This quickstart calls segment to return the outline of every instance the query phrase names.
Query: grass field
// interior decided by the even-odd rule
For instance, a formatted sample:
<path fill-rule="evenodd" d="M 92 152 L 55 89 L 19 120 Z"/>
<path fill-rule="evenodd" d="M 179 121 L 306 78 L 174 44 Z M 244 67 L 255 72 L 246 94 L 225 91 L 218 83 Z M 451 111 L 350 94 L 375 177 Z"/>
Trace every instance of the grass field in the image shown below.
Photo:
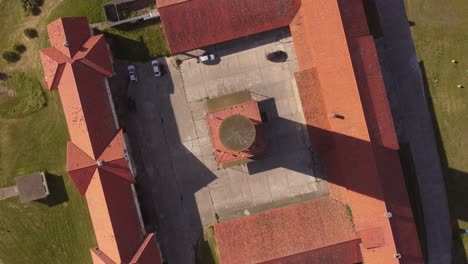
<path fill-rule="evenodd" d="M 59 98 L 58 93 L 43 90 L 43 73 L 39 63 L 38 48 L 48 45 L 46 27 L 47 23 L 62 15 L 88 15 L 93 22 L 101 20 L 102 14 L 100 6 L 103 1 L 89 0 L 72 1 L 68 0 L 45 0 L 41 15 L 25 17 L 19 1 L 7 0 L 0 0 L 0 10 L 2 14 L 0 26 L 0 52 L 11 48 L 14 43 L 20 42 L 26 45 L 27 49 L 18 63 L 7 63 L 0 58 L 0 72 L 13 76 L 8 81 L 0 81 L 0 88 L 16 91 L 17 97 L 0 95 L 0 112 L 9 114 L 0 119 L 0 187 L 14 185 L 15 177 L 44 169 L 49 173 L 48 180 L 51 193 L 49 205 L 37 202 L 22 204 L 18 198 L 11 198 L 0 202 L 0 264 L 58 263 L 84 264 L 91 263 L 89 248 L 96 245 L 94 235 L 85 200 L 79 195 L 65 171 L 66 143 L 69 138 Z M 22 34 L 25 27 L 37 28 L 40 38 L 29 40 Z M 22 76 L 19 72 L 26 72 Z"/>
<path fill-rule="evenodd" d="M 52 207 L 36 202 L 24 204 L 20 203 L 18 198 L 11 198 L 0 202 L 0 262 L 6 264 L 53 263 L 91 263 L 89 248 L 95 245 L 95 240 L 85 201 L 75 189 L 65 171 L 66 143 L 68 135 L 59 99 L 57 93 L 47 93 L 48 106 L 42 110 L 25 118 L 19 119 L 0 120 L 0 187 L 14 185 L 14 177 L 40 170 L 45 170 L 54 175 L 55 181 L 50 181 L 51 195 L 56 195 L 60 192 L 59 202 L 63 202 Z"/>
<path fill-rule="evenodd" d="M 135 25 L 125 25 L 118 28 L 107 28 L 104 32 L 111 45 L 112 52 L 116 58 L 125 60 L 140 61 L 146 61 L 152 58 L 171 55 L 166 43 L 166 39 L 162 28 L 160 27 L 160 23 L 155 23 L 150 21 L 148 22 L 141 22 Z"/>
<path fill-rule="evenodd" d="M 60 3 L 54 9 L 50 14 L 46 20 L 47 23 L 49 23 L 56 19 L 60 17 L 71 16 L 87 16 L 89 23 L 94 23 L 104 21 L 105 19 L 102 7 L 102 5 L 108 2 L 113 1 L 111 0 L 59 0 Z"/>
<path fill-rule="evenodd" d="M 461 236 L 462 229 L 468 228 L 468 161 L 468 15 L 468 5 L 465 0 L 451 0 L 447 1 L 433 0 L 405 0 L 409 20 L 413 23 L 412 31 L 419 59 L 424 63 L 427 81 L 432 101 L 440 142 L 439 147 L 445 172 L 446 182 L 454 232 L 456 238 L 454 251 L 455 263 L 465 263 L 468 250 L 468 235 Z M 460 84 L 465 88 L 456 88 Z M 458 63 L 451 63 L 454 59 Z"/>
<path fill-rule="evenodd" d="M 42 109 L 46 106 L 46 98 L 40 82 L 35 77 L 22 72 L 15 72 L 7 82 L 7 87 L 11 87 L 11 91 L 14 91 L 15 95 L 8 98 L 4 98 L 0 102 L 0 118 L 18 118 L 25 117 Z"/>

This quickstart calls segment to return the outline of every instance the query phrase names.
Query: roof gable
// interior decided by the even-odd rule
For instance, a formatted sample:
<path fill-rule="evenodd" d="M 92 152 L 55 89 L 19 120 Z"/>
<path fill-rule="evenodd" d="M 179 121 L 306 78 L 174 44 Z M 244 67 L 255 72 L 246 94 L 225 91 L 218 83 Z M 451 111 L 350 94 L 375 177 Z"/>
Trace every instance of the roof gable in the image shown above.
<path fill-rule="evenodd" d="M 67 143 L 67 171 L 70 175 L 76 187 L 83 196 L 85 194 L 95 171 L 98 168 L 107 174 L 111 174 L 115 177 L 123 179 L 130 183 L 134 183 L 135 181 L 133 175 L 128 166 L 128 164 L 125 158 L 125 154 L 122 130 L 119 130 L 116 134 L 103 153 L 97 161 L 91 157 L 71 141 Z M 98 164 L 98 160 L 104 162 L 100 165 Z"/>
<path fill-rule="evenodd" d="M 68 17 L 66 18 L 60 18 L 48 25 L 48 30 L 49 38 L 51 46 L 55 48 L 65 55 L 71 58 L 76 54 L 81 47 L 91 36 L 89 25 L 87 21 L 86 17 Z"/>
<path fill-rule="evenodd" d="M 60 52 L 54 48 L 47 48 L 40 51 L 40 57 L 41 63 L 43 67 L 45 82 L 49 90 L 56 89 L 59 81 L 63 72 L 64 67 L 64 63 L 69 59 Z"/>
<path fill-rule="evenodd" d="M 73 59 L 75 60 L 79 60 L 83 63 L 104 75 L 109 76 L 113 74 L 113 69 L 111 60 L 108 51 L 107 46 L 105 42 L 104 35 L 96 35 L 98 36 L 93 36 L 87 40 L 76 54 Z"/>

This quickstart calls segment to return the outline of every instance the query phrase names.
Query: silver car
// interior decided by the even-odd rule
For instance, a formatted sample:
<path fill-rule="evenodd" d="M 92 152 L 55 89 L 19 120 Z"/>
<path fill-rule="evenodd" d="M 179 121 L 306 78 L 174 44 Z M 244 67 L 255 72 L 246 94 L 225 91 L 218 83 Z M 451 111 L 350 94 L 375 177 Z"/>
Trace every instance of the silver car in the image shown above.
<path fill-rule="evenodd" d="M 161 75 L 161 69 L 158 61 L 156 60 L 154 60 L 150 63 L 152 64 L 153 72 L 155 77 L 160 77 Z"/>
<path fill-rule="evenodd" d="M 138 80 L 135 67 L 134 65 L 129 65 L 128 67 L 129 77 L 131 82 L 138 82 Z"/>

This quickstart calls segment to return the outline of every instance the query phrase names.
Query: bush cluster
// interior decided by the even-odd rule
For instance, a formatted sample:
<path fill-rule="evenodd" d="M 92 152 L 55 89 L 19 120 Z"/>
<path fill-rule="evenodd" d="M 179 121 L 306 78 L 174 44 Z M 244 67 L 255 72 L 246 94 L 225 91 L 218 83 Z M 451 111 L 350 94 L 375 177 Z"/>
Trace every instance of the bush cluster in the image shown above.
<path fill-rule="evenodd" d="M 21 43 L 16 43 L 13 47 L 14 51 L 15 51 L 20 54 L 24 53 L 26 50 L 27 49 L 25 45 Z"/>
<path fill-rule="evenodd" d="M 36 29 L 32 28 L 27 28 L 23 30 L 25 31 L 24 32 L 25 36 L 29 38 L 30 39 L 36 38 L 38 35 L 38 33 Z"/>
<path fill-rule="evenodd" d="M 43 0 L 21 0 L 22 4 L 22 6 L 26 14 L 39 15 L 41 11 L 40 9 L 40 5 L 41 7 L 43 3 Z"/>
<path fill-rule="evenodd" d="M 17 52 L 13 51 L 4 51 L 2 54 L 2 58 L 9 62 L 17 62 L 20 58 L 20 56 Z"/>

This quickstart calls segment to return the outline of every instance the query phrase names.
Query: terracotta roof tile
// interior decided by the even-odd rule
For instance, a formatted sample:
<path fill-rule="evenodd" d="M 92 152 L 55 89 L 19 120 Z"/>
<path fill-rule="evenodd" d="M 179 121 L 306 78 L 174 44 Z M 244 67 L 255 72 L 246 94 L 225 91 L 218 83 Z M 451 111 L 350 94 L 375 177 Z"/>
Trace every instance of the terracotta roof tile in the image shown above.
<path fill-rule="evenodd" d="M 90 249 L 93 262 L 95 264 L 118 264 L 115 262 L 111 259 L 103 252 L 97 248 L 92 248 Z"/>
<path fill-rule="evenodd" d="M 151 233 L 147 235 L 137 251 L 130 262 L 130 264 L 148 263 L 157 264 L 162 264 L 162 260 L 160 255 L 159 248 L 157 244 L 156 238 L 154 233 Z"/>
<path fill-rule="evenodd" d="M 78 169 L 71 171 L 67 171 L 70 176 L 75 186 L 81 195 L 84 195 L 86 192 L 97 167 L 95 166 L 91 166 L 93 167 L 86 167 Z"/>
<path fill-rule="evenodd" d="M 104 75 L 109 76 L 113 74 L 113 68 L 112 63 L 110 57 L 108 53 L 108 48 L 103 35 L 98 35 L 90 38 L 83 45 L 73 58 L 74 60 L 78 60 L 82 59 L 81 63 L 83 63 Z"/>
<path fill-rule="evenodd" d="M 356 230 L 362 233 L 367 246 L 362 248 L 363 262 L 376 263 L 399 263 L 392 255 L 403 248 L 410 248 L 415 251 L 409 255 L 421 260 L 417 236 L 409 226 L 398 228 L 384 216 L 389 202 L 395 199 L 386 185 L 394 179 L 401 183 L 402 177 L 396 159 L 390 157 L 397 147 L 390 111 L 384 88 L 374 44 L 370 36 L 355 38 L 368 33 L 361 1 L 337 1 L 317 0 L 315 1 L 303 1 L 300 9 L 290 26 L 301 71 L 295 74 L 302 103 L 314 149 L 319 152 L 325 174 L 329 182 L 330 194 L 351 205 Z M 404 184 L 392 187 L 399 196 L 407 198 Z M 404 230 L 412 234 L 406 243 L 394 233 Z M 408 200 L 402 199 L 406 215 L 410 210 Z M 330 117 L 332 112 L 342 115 L 343 119 Z M 374 233 L 368 230 L 379 230 L 379 236 Z M 412 219 L 410 226 L 415 227 Z"/>
<path fill-rule="evenodd" d="M 227 221 L 215 225 L 215 231 L 217 243 L 222 263 L 226 264 L 233 263 L 255 263 L 267 261 L 293 255 L 351 240 L 358 239 L 354 231 L 352 221 L 348 216 L 344 205 L 331 197 L 309 201 L 277 209 L 238 219 Z"/>
<path fill-rule="evenodd" d="M 44 76 L 46 84 L 49 90 L 56 89 L 62 73 L 64 68 L 64 63 L 67 62 L 67 57 L 54 48 L 47 48 L 40 51 L 40 58 L 44 71 Z"/>
<path fill-rule="evenodd" d="M 300 5 L 301 0 L 264 0 L 260 1 L 242 0 L 199 0 L 183 1 L 175 5 L 172 1 L 160 1 L 158 9 L 171 52 L 178 53 L 229 40 L 289 25 L 290 22 Z"/>
<path fill-rule="evenodd" d="M 360 252 L 360 239 L 353 240 L 336 244 L 329 246 L 301 253 L 261 263 L 262 264 L 341 264 L 347 264 L 362 263 L 362 256 Z"/>
<path fill-rule="evenodd" d="M 111 75 L 113 71 L 111 62 L 105 41 L 102 35 L 91 37 L 86 17 L 59 19 L 49 25 L 48 29 L 52 48 L 40 50 L 41 58 L 48 88 L 58 88 L 71 140 L 67 147 L 67 170 L 79 192 L 85 194 L 99 247 L 100 248 L 91 250 L 94 263 L 128 263 L 132 258 L 143 240 L 144 231 L 139 219 L 137 206 L 132 187 L 134 179 L 126 161 L 122 131 L 117 131 L 116 125 L 114 121 L 105 83 L 105 77 Z M 155 252 L 159 254 L 156 243 L 147 243 L 145 252 Z M 105 162 L 99 168 L 97 156 Z M 63 44 L 66 39 L 70 45 L 67 49 Z M 150 263 L 147 258 L 138 264 Z"/>
<path fill-rule="evenodd" d="M 110 224 L 113 228 L 112 233 L 107 234 L 110 235 L 112 235 L 116 243 L 120 257 L 113 260 L 117 262 L 121 261 L 127 264 L 131 260 L 134 254 L 138 249 L 144 238 L 144 231 L 141 226 L 131 186 L 128 181 L 120 177 L 116 177 L 114 174 L 100 168 L 98 170 L 101 182 L 101 186 L 104 195 L 108 213 L 109 213 Z M 102 248 L 102 244 L 98 242 L 99 247 Z M 108 235 L 106 234 L 101 234 L 105 237 Z M 108 255 L 108 251 L 103 249 Z"/>
<path fill-rule="evenodd" d="M 121 262 L 119 250 L 114 232 L 114 228 L 111 217 L 110 215 L 101 177 L 100 176 L 99 170 L 95 170 L 95 172 L 90 183 L 87 191 L 85 195 L 94 229 L 99 249 L 105 253 L 109 258 L 118 263 Z"/>
<path fill-rule="evenodd" d="M 48 28 L 49 39 L 51 46 L 55 48 L 68 57 L 72 58 L 75 54 L 82 46 L 91 36 L 89 25 L 87 21 L 86 17 L 69 17 L 65 18 L 60 18 L 48 25 L 47 30 Z"/>
<path fill-rule="evenodd" d="M 108 144 L 106 148 L 99 157 L 98 160 L 105 161 L 105 162 L 124 158 L 125 156 L 124 143 L 124 139 L 122 130 L 119 130 L 115 135 L 113 139 Z"/>
<path fill-rule="evenodd" d="M 92 166 L 96 166 L 96 161 L 84 152 L 78 147 L 70 141 L 68 142 L 67 143 L 67 171 L 72 171 L 74 170 Z"/>

